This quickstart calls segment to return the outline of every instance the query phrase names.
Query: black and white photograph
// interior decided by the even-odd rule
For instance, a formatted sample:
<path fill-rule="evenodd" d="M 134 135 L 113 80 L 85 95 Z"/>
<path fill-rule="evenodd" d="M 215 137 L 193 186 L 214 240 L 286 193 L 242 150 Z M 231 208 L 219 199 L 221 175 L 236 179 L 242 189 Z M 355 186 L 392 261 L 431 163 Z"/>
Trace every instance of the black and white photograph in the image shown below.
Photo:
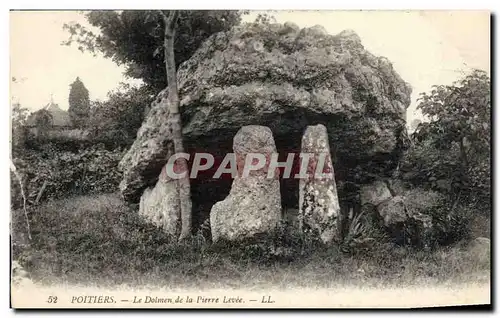
<path fill-rule="evenodd" d="M 280 308 L 437 308 L 469 305 L 491 309 L 492 180 L 491 39 L 493 16 L 488 10 L 180 10 L 176 9 L 124 10 L 16 10 L 9 11 L 10 195 L 10 303 L 12 309 L 209 308 L 271 309 Z"/>

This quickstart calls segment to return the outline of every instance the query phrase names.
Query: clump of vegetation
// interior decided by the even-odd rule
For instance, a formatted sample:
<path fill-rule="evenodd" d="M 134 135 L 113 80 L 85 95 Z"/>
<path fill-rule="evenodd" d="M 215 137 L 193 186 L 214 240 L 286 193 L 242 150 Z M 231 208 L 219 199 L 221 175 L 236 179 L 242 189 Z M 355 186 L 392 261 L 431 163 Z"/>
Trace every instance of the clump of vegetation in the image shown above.
<path fill-rule="evenodd" d="M 477 70 L 452 85 L 435 85 L 430 93 L 423 93 L 419 101 L 418 107 L 427 118 L 427 122 L 420 123 L 412 135 L 412 145 L 405 155 L 401 163 L 401 169 L 404 178 L 418 186 L 434 189 L 454 199 L 461 195 L 461 200 L 482 205 L 477 210 L 489 211 L 491 198 L 491 164 L 490 160 L 491 150 L 491 120 L 490 79 L 485 72 Z"/>
<path fill-rule="evenodd" d="M 115 192 L 121 179 L 121 174 L 117 167 L 118 163 L 123 155 L 123 151 L 119 149 L 113 150 L 107 150 L 97 146 L 81 149 L 77 152 L 61 151 L 49 144 L 41 150 L 25 150 L 13 159 L 13 163 L 21 176 L 27 198 L 28 204 L 32 204 L 52 198 L 60 198 L 78 194 L 94 194 Z M 17 208 L 22 200 L 17 183 L 11 182 L 11 204 Z"/>
<path fill-rule="evenodd" d="M 29 109 L 22 107 L 20 103 L 13 103 L 11 110 L 11 125 L 12 129 L 11 140 L 12 142 L 11 147 L 12 153 L 17 153 L 23 149 L 26 138 L 26 132 L 24 128 L 29 114 Z"/>
<path fill-rule="evenodd" d="M 369 211 L 365 210 L 356 215 L 349 221 L 349 225 L 343 239 L 341 246 L 342 251 L 354 255 L 378 255 L 376 254 L 387 252 L 387 249 L 390 245 L 390 238 L 385 230 L 381 225 L 375 213 L 368 213 Z"/>
<path fill-rule="evenodd" d="M 431 217 L 433 223 L 432 232 L 422 233 L 421 225 L 413 224 L 408 227 L 408 236 L 425 235 L 428 242 L 435 245 L 445 245 L 469 238 L 472 220 L 480 213 L 489 217 L 491 209 L 491 144 L 491 121 L 490 78 L 485 72 L 476 70 L 452 85 L 438 85 L 433 87 L 432 91 L 421 95 L 417 108 L 421 110 L 427 121 L 419 123 L 411 137 L 411 145 L 405 154 L 400 165 L 403 179 L 410 182 L 413 186 L 435 191 L 442 195 L 439 204 L 430 204 L 423 210 L 421 205 L 432 202 L 429 192 L 412 202 L 419 206 L 420 212 Z"/>

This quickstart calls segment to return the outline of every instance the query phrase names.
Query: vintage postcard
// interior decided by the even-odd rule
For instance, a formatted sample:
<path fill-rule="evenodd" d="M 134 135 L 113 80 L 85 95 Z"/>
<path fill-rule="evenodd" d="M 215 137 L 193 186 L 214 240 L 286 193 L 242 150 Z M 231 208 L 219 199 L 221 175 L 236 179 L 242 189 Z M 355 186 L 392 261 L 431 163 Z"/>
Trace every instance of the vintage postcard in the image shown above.
<path fill-rule="evenodd" d="M 490 11 L 320 11 L 176 10 L 10 11 L 10 104 L 11 108 L 10 165 L 11 308 L 422 308 L 473 305 L 491 306 L 491 136 Z"/>

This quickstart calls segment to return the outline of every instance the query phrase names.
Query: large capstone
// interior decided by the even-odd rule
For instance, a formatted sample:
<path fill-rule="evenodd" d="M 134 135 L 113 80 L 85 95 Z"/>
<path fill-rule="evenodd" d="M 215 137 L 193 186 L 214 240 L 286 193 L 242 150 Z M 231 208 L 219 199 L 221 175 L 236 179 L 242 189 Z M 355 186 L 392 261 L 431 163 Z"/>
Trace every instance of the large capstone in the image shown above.
<path fill-rule="evenodd" d="M 280 186 L 277 176 L 279 172 L 275 171 L 277 177 L 268 177 L 270 159 L 272 154 L 277 152 L 271 130 L 267 127 L 259 126 L 246 126 L 241 128 L 234 138 L 234 148 L 235 159 L 233 163 L 237 163 L 237 172 L 228 197 L 213 206 L 210 213 L 210 221 L 213 241 L 221 239 L 232 240 L 240 240 L 254 237 L 258 234 L 264 234 L 272 232 L 276 227 L 281 219 L 281 209 Z M 265 165 L 259 169 L 250 171 L 246 176 L 244 171 L 252 161 L 246 162 L 247 154 L 262 154 L 266 159 Z"/>
<path fill-rule="evenodd" d="M 304 169 L 305 175 L 300 176 L 299 187 L 299 210 L 302 230 L 307 231 L 311 231 L 318 234 L 324 243 L 329 243 L 333 241 L 339 241 L 340 229 L 339 231 L 340 209 L 335 180 L 334 170 L 330 154 L 327 131 L 324 125 L 317 125 L 315 126 L 309 126 L 306 130 L 302 140 L 302 155 L 307 155 L 308 164 L 307 169 Z"/>
<path fill-rule="evenodd" d="M 400 77 L 386 58 L 375 56 L 364 49 L 360 39 L 354 32 L 346 31 L 331 36 L 319 27 L 301 29 L 291 24 L 243 24 L 228 31 L 215 34 L 208 39 L 189 60 L 183 63 L 178 70 L 178 79 L 185 146 L 188 152 L 207 152 L 215 155 L 217 164 L 231 148 L 234 135 L 243 125 L 265 125 L 272 129 L 280 159 L 290 152 L 300 153 L 300 142 L 307 125 L 323 124 L 327 129 L 337 181 L 341 184 L 365 184 L 391 175 L 403 151 L 406 109 L 409 105 L 411 89 Z M 166 95 L 165 91 L 158 95 L 137 135 L 136 140 L 122 160 L 123 179 L 120 188 L 125 200 L 138 203 L 145 188 L 155 185 L 161 170 L 167 159 L 167 145 L 173 141 L 167 120 L 168 110 L 162 100 Z M 207 216 L 211 205 L 227 196 L 231 180 L 213 178 L 205 174 L 206 178 L 191 179 L 194 210 Z M 282 180 L 282 202 L 290 208 L 298 208 L 298 180 Z"/>

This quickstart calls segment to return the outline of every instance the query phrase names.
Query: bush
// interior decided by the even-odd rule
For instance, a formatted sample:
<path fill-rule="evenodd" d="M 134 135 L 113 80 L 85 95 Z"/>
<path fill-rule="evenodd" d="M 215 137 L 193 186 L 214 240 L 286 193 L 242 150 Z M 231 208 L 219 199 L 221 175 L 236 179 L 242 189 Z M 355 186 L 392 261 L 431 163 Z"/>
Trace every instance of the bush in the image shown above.
<path fill-rule="evenodd" d="M 21 176 L 27 198 L 28 204 L 33 204 L 45 184 L 42 195 L 40 199 L 59 198 L 74 194 L 94 194 L 115 192 L 121 179 L 117 166 L 123 154 L 121 150 L 108 151 L 96 146 L 86 149 L 82 149 L 77 152 L 60 151 L 53 147 L 47 146 L 41 151 L 26 150 L 13 159 L 14 164 Z M 11 194 L 11 204 L 17 208 L 22 201 L 17 180 L 11 178 L 12 189 Z"/>
<path fill-rule="evenodd" d="M 405 243 L 421 247 L 435 248 L 438 245 L 449 245 L 465 239 L 469 238 L 471 220 L 474 213 L 474 207 L 450 198 L 434 191 L 430 191 L 419 188 L 415 188 L 406 192 L 404 198 L 405 206 L 410 216 L 408 220 L 404 225 L 404 229 Z"/>
<path fill-rule="evenodd" d="M 349 226 L 344 237 L 341 245 L 341 249 L 344 253 L 353 254 L 375 255 L 383 252 L 383 251 L 388 245 L 390 239 L 386 232 L 380 224 L 378 219 L 373 211 L 367 210 L 365 209 L 359 214 L 355 216 L 350 221 Z"/>
<path fill-rule="evenodd" d="M 436 149 L 432 144 L 432 140 L 427 140 L 414 143 L 403 155 L 400 165 L 403 178 L 416 186 L 436 190 L 439 188 L 439 180 L 446 180 L 453 187 L 460 185 L 460 167 L 458 147 L 457 143 L 451 143 L 447 149 Z"/>

